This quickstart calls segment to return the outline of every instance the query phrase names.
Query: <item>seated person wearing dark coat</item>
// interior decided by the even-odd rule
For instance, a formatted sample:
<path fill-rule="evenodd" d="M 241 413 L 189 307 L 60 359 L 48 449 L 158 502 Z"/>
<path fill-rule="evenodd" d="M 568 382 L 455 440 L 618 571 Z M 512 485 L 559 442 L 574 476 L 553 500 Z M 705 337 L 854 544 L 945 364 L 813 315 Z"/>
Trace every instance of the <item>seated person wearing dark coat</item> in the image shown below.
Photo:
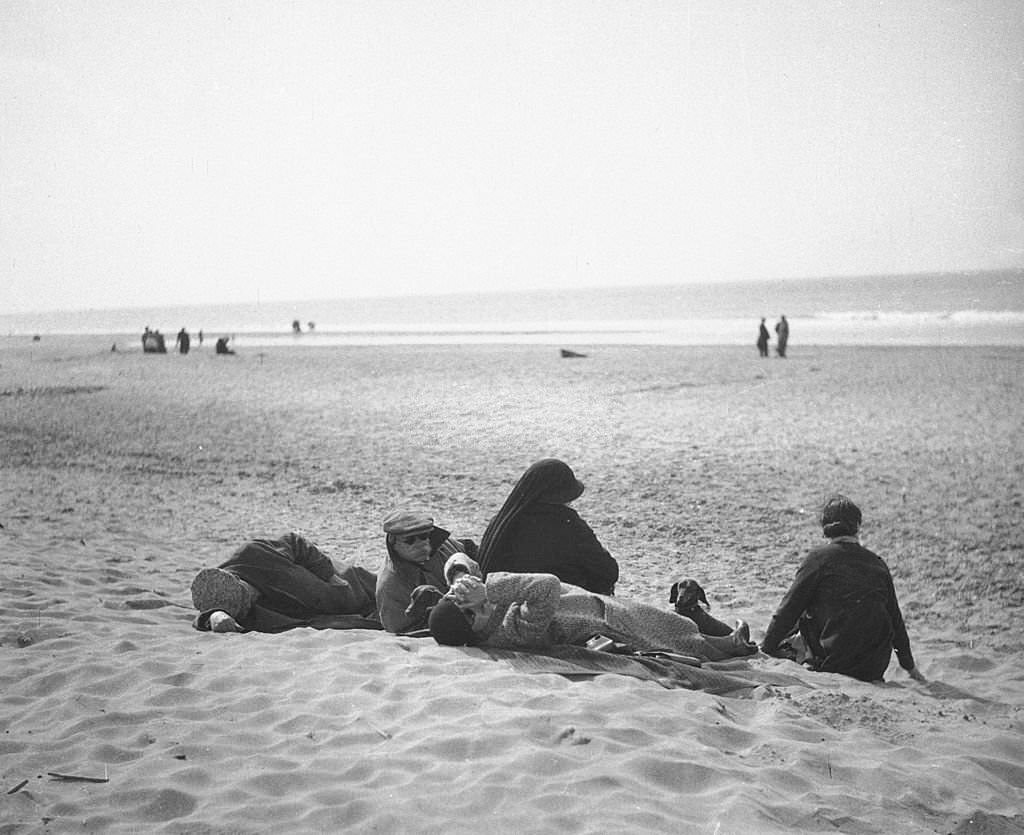
<path fill-rule="evenodd" d="M 798 627 L 808 654 L 805 664 L 815 670 L 842 674 L 866 681 L 882 681 L 894 648 L 900 665 L 913 679 L 924 680 L 915 665 L 908 636 L 888 567 L 881 558 L 861 545 L 857 536 L 861 522 L 861 510 L 845 496 L 835 495 L 826 502 L 821 515 L 822 531 L 830 543 L 813 551 L 806 557 L 770 623 L 762 644 L 765 654 L 787 655 L 784 645 Z"/>
<path fill-rule="evenodd" d="M 543 459 L 530 466 L 521 477 L 483 534 L 477 560 L 485 577 L 492 571 L 554 574 L 563 582 L 600 594 L 611 595 L 619 576 L 618 564 L 587 524 L 569 504 L 584 493 L 584 486 L 566 463 L 557 459 Z"/>
<path fill-rule="evenodd" d="M 376 578 L 373 572 L 349 562 L 339 567 L 317 547 L 295 532 L 275 540 L 254 540 L 241 547 L 233 556 L 218 567 L 199 571 L 191 586 L 193 602 L 199 613 L 192 626 L 202 631 L 231 632 L 255 631 L 272 633 L 303 626 L 318 628 L 381 628 L 376 612 L 375 586 Z"/>
<path fill-rule="evenodd" d="M 449 531 L 435 525 L 433 516 L 421 511 L 395 510 L 382 521 L 385 534 L 386 554 L 377 576 L 376 593 L 379 619 L 386 630 L 393 633 L 405 633 L 427 628 L 426 610 L 412 605 L 413 592 L 419 587 L 432 586 L 438 591 L 437 597 L 448 591 L 449 586 L 444 574 L 445 563 L 454 553 L 464 553 L 471 557 L 476 555 L 477 547 L 472 539 L 454 539 Z"/>

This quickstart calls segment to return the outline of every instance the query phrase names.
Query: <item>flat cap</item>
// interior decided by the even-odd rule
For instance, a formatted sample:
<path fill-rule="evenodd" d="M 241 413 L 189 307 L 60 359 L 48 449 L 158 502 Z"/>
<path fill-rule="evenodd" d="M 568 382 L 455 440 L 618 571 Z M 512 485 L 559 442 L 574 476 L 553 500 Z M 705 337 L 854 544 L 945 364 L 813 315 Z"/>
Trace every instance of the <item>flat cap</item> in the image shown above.
<path fill-rule="evenodd" d="M 385 533 L 398 535 L 407 534 L 430 530 L 434 527 L 434 518 L 422 511 L 397 510 L 387 515 L 383 521 L 383 529 Z"/>

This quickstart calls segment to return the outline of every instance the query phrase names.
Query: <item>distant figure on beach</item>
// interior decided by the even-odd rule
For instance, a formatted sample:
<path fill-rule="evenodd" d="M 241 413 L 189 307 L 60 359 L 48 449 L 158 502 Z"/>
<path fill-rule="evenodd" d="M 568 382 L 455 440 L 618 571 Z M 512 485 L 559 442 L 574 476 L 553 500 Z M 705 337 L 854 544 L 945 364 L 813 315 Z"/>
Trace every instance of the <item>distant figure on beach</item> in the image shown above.
<path fill-rule="evenodd" d="M 228 347 L 228 337 L 219 337 L 215 344 L 215 352 L 218 354 L 234 354 L 235 352 Z"/>
<path fill-rule="evenodd" d="M 142 336 L 143 351 L 146 353 L 166 353 L 166 348 L 165 339 L 159 330 L 151 330 L 147 325 Z"/>
<path fill-rule="evenodd" d="M 300 321 L 296 319 L 292 323 L 292 327 L 293 333 L 298 334 L 302 333 Z"/>
<path fill-rule="evenodd" d="M 451 591 L 433 607 L 429 617 L 429 627 L 432 635 L 439 644 L 456 646 L 475 645 L 514 649 L 541 649 L 560 644 L 584 645 L 594 635 L 602 635 L 627 645 L 635 651 L 663 650 L 696 657 L 701 660 L 716 661 L 755 654 L 758 646 L 750 642 L 748 626 L 741 621 L 730 635 L 723 637 L 701 635 L 695 623 L 672 612 L 643 603 L 598 594 L 561 582 L 554 574 L 494 572 L 482 580 L 467 574 L 453 581 Z"/>
<path fill-rule="evenodd" d="M 176 339 L 176 344 L 181 354 L 188 354 L 190 347 L 190 336 L 184 327 L 179 330 Z"/>
<path fill-rule="evenodd" d="M 884 560 L 859 544 L 858 533 L 862 517 L 860 509 L 847 497 L 837 494 L 829 498 L 822 511 L 820 521 L 828 544 L 814 550 L 806 557 L 771 621 L 762 643 L 762 649 L 767 654 L 791 657 L 795 654 L 791 642 L 798 628 L 807 656 L 803 663 L 815 670 L 842 674 L 865 681 L 882 681 L 894 648 L 900 665 L 914 679 L 925 680 L 916 667 L 890 572 Z"/>
<path fill-rule="evenodd" d="M 191 584 L 192 600 L 199 613 L 192 625 L 200 631 L 229 632 L 278 632 L 297 627 L 380 629 L 375 598 L 376 575 L 352 562 L 338 566 L 317 547 L 296 533 L 290 533 L 279 539 L 249 541 L 218 567 L 200 570 Z"/>
<path fill-rule="evenodd" d="M 789 335 L 789 326 L 785 315 L 782 315 L 779 322 L 775 325 L 775 330 L 777 334 L 777 344 L 776 348 L 777 354 L 780 358 L 786 358 L 786 351 Z"/>
<path fill-rule="evenodd" d="M 559 459 L 542 459 L 527 468 L 485 530 L 481 541 L 478 560 L 484 577 L 495 571 L 555 574 L 562 581 L 599 594 L 612 595 L 619 576 L 618 564 L 575 510 L 568 505 L 584 493 L 584 485 L 576 477 L 569 465 Z"/>
<path fill-rule="evenodd" d="M 767 327 L 765 318 L 762 317 L 759 328 L 759 333 L 757 341 L 757 345 L 760 357 L 769 357 L 769 351 L 768 344 L 770 339 L 770 335 Z"/>
<path fill-rule="evenodd" d="M 376 592 L 379 619 L 386 630 L 393 633 L 404 633 L 426 628 L 426 612 L 411 605 L 413 592 L 420 586 L 433 586 L 442 594 L 448 591 L 449 586 L 444 573 L 446 561 L 457 552 L 474 557 L 478 548 L 472 539 L 454 539 L 448 531 L 434 524 L 434 518 L 424 511 L 395 510 L 383 519 L 386 553 L 377 575 Z"/>
<path fill-rule="evenodd" d="M 198 343 L 200 347 L 203 345 L 204 335 L 203 331 L 204 330 L 200 329 L 197 334 L 198 338 Z"/>

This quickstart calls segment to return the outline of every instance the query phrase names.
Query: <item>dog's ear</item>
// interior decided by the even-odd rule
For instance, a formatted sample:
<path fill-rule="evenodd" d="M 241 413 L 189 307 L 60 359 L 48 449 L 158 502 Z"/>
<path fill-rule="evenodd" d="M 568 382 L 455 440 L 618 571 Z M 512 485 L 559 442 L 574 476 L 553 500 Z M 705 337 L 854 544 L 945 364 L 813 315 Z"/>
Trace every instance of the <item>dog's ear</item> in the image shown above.
<path fill-rule="evenodd" d="M 706 605 L 710 608 L 710 604 L 702 587 L 698 586 L 698 600 Z"/>
<path fill-rule="evenodd" d="M 679 582 L 675 582 L 670 586 L 670 591 L 669 602 L 674 603 L 678 600 L 678 596 Z"/>

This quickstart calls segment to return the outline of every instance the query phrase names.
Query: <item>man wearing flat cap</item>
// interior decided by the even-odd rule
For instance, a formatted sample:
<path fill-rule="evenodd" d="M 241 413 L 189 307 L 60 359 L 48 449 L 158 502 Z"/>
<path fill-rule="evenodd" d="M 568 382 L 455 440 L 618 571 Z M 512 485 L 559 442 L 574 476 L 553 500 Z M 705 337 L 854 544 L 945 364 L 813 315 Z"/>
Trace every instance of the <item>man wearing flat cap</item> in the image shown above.
<path fill-rule="evenodd" d="M 376 594 L 379 618 L 385 629 L 393 633 L 406 633 L 426 628 L 426 613 L 413 605 L 413 592 L 420 587 L 431 586 L 443 593 L 449 589 L 444 574 L 445 563 L 454 553 L 463 553 L 473 558 L 477 550 L 476 543 L 470 539 L 454 539 L 450 532 L 434 524 L 434 517 L 426 512 L 414 510 L 397 510 L 384 517 L 383 528 L 386 538 L 386 554 L 377 575 Z"/>

